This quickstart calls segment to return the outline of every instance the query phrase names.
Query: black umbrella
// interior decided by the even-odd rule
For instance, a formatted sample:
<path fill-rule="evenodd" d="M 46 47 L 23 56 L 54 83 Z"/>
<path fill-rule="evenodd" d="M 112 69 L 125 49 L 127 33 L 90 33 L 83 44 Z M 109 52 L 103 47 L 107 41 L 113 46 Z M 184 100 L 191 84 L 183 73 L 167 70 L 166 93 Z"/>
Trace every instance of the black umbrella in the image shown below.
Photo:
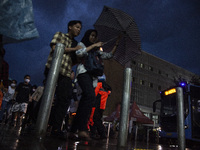
<path fill-rule="evenodd" d="M 122 39 L 121 39 L 118 47 L 114 56 L 114 59 L 123 65 L 125 64 L 133 58 L 140 54 L 141 54 L 141 45 L 139 33 L 137 26 L 133 18 L 124 12 L 120 10 L 104 6 L 103 10 L 99 17 L 95 23 L 94 26 L 98 33 L 99 40 L 105 42 L 104 48 L 106 51 L 110 51 L 110 50 L 113 46 L 115 42 L 116 37 L 120 34 L 124 34 Z"/>

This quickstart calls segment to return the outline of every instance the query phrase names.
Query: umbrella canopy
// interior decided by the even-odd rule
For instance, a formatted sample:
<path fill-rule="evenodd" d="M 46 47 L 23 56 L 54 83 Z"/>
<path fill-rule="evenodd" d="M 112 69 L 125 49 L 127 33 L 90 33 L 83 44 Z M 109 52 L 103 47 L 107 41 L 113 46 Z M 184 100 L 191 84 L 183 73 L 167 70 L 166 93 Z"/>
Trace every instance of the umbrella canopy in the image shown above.
<path fill-rule="evenodd" d="M 154 122 L 144 115 L 139 108 L 135 102 L 133 102 L 130 114 L 130 117 L 133 117 L 136 122 L 143 124 L 153 124 Z"/>
<path fill-rule="evenodd" d="M 8 0 L 3 0 L 5 1 L 0 2 L 0 35 L 2 35 L 1 40 L 0 42 L 4 44 L 19 42 L 21 41 L 34 39 L 39 37 L 39 34 L 34 24 L 33 13 L 32 0 L 28 0 L 24 1 L 20 0 L 16 0 L 12 1 Z"/>
<path fill-rule="evenodd" d="M 141 54 L 141 45 L 139 33 L 137 26 L 133 18 L 124 12 L 120 10 L 104 6 L 103 10 L 99 17 L 95 23 L 94 26 L 95 28 L 98 32 L 98 36 L 99 40 L 105 42 L 109 41 L 108 43 L 104 45 L 104 50 L 109 51 L 111 50 L 115 42 L 116 41 L 111 39 L 115 39 L 118 35 L 123 33 L 123 37 L 120 41 L 119 45 L 114 56 L 114 60 L 115 58 L 119 63 L 123 65 L 129 61 L 134 57 L 135 57 L 140 54 Z"/>

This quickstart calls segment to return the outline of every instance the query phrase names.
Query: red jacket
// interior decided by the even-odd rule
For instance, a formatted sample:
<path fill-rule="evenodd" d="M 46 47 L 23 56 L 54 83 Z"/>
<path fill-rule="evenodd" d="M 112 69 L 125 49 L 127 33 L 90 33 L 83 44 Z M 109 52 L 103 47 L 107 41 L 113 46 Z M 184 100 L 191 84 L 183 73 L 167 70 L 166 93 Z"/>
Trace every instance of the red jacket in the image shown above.
<path fill-rule="evenodd" d="M 109 95 L 111 92 L 112 91 L 107 91 L 103 88 L 102 83 L 103 82 L 99 82 L 98 81 L 97 86 L 95 89 L 95 94 L 96 98 L 99 93 L 100 97 L 100 109 L 101 109 L 105 110 L 106 106 L 107 99 Z M 89 130 L 89 125 L 93 126 L 94 122 L 93 123 L 93 118 L 95 110 L 95 107 L 94 108 L 93 106 L 92 111 L 87 125 Z"/>
<path fill-rule="evenodd" d="M 106 105 L 108 97 L 111 93 L 111 91 L 107 91 L 103 88 L 102 83 L 103 82 L 99 82 L 98 81 L 97 86 L 95 89 L 95 95 L 96 97 L 99 93 L 101 96 L 100 105 L 100 109 L 105 109 L 106 107 Z"/>

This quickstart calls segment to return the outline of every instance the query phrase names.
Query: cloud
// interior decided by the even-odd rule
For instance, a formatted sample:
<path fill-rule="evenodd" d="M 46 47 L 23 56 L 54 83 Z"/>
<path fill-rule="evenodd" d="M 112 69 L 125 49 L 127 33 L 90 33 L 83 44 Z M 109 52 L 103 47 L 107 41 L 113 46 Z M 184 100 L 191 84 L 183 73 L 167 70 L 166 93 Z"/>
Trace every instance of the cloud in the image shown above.
<path fill-rule="evenodd" d="M 33 77 L 32 81 L 38 83 L 43 80 L 43 68 L 49 53 L 49 43 L 54 33 L 58 31 L 67 32 L 67 24 L 69 20 L 80 19 L 83 23 L 83 27 L 81 33 L 76 40 L 80 41 L 85 31 L 90 28 L 93 28 L 93 25 L 99 16 L 102 10 L 104 5 L 121 10 L 133 17 L 139 29 L 141 40 L 143 50 L 160 58 L 185 68 L 193 72 L 200 74 L 198 65 L 200 64 L 199 60 L 200 28 L 200 0 L 178 0 L 174 1 L 164 0 L 123 0 L 125 1 L 117 0 L 89 0 L 85 1 L 79 0 L 61 0 L 57 1 L 53 0 L 44 1 L 38 0 L 33 0 L 33 4 L 35 24 L 38 29 L 40 36 L 40 38 L 34 40 L 21 43 L 8 45 L 6 46 L 7 50 L 6 57 L 10 65 L 10 76 L 19 79 L 23 78 L 25 71 L 29 72 Z"/>

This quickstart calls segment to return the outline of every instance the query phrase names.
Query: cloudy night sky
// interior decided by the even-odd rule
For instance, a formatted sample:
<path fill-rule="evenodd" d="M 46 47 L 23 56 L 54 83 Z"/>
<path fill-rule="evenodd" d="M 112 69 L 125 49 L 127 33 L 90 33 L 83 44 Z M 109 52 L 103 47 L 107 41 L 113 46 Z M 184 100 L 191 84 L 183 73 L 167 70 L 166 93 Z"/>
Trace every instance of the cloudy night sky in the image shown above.
<path fill-rule="evenodd" d="M 83 25 L 81 33 L 76 39 L 80 41 L 85 31 L 90 28 L 94 28 L 93 25 L 99 16 L 103 9 L 104 5 L 110 7 L 122 10 L 123 11 L 133 17 L 138 27 L 141 40 L 141 46 L 142 50 L 158 57 L 192 72 L 200 75 L 200 68 L 199 70 L 200 60 L 199 56 L 200 54 L 200 1 L 198 0 L 88 0 L 84 1 L 80 0 L 50 0 L 46 1 L 42 0 L 33 0 L 33 8 L 35 25 L 39 33 L 40 37 L 36 39 L 28 41 L 17 43 L 4 45 L 6 51 L 5 60 L 9 63 L 10 69 L 10 78 L 15 79 L 19 82 L 23 81 L 23 78 L 25 74 L 31 75 L 31 84 L 41 85 L 44 78 L 43 74 L 44 68 L 50 49 L 49 44 L 55 32 L 60 31 L 66 33 L 67 31 L 67 25 L 68 21 L 77 19 L 82 21 Z"/>

